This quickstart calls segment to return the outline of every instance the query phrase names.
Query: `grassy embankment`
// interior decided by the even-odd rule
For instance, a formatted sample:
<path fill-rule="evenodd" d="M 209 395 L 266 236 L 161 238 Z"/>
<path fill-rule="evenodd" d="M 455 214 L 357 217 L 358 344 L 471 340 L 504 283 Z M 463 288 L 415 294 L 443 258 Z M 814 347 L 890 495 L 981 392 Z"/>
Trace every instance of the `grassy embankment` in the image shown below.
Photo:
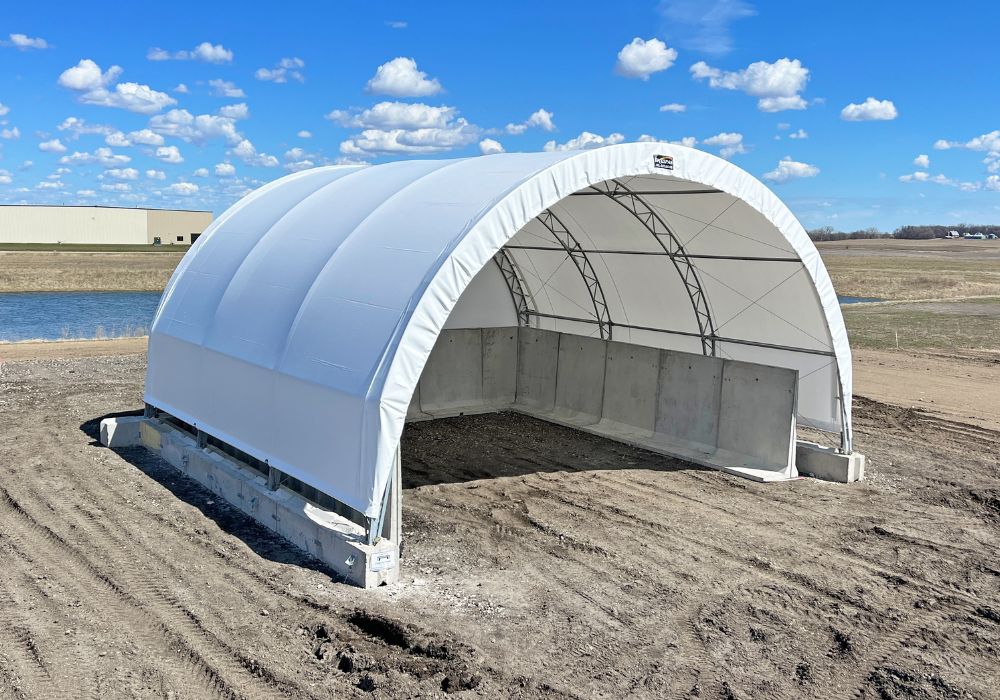
<path fill-rule="evenodd" d="M 1000 257 L 993 255 L 974 257 L 880 255 L 873 251 L 872 255 L 847 255 L 825 254 L 824 260 L 839 294 L 881 298 L 885 303 L 846 305 L 843 311 L 852 345 L 858 348 L 915 350 L 1000 349 Z"/>
<path fill-rule="evenodd" d="M 187 248 L 159 249 L 155 252 L 115 251 L 88 252 L 76 251 L 0 251 L 0 292 L 57 291 L 162 291 Z"/>

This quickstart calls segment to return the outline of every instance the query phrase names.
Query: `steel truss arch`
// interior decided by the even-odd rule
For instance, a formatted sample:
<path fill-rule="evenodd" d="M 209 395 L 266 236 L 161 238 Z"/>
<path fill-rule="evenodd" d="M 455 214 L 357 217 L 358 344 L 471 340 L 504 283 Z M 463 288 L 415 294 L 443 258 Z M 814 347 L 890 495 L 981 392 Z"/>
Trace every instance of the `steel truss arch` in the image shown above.
<path fill-rule="evenodd" d="M 671 260 L 685 287 L 695 314 L 704 356 L 715 356 L 717 352 L 715 327 L 708 301 L 695 267 L 685 250 L 683 245 L 666 223 L 640 195 L 618 180 L 614 179 L 590 187 L 593 191 L 607 196 L 632 214 L 649 232 L 660 245 Z"/>
<path fill-rule="evenodd" d="M 519 268 L 505 248 L 501 248 L 495 255 L 493 259 L 500 271 L 509 290 L 517 314 L 519 326 L 529 326 L 531 316 L 533 312 L 533 304 L 529 303 L 530 297 L 524 292 L 525 287 L 522 281 Z"/>
<path fill-rule="evenodd" d="M 574 263 L 584 282 L 593 305 L 595 318 L 599 327 L 600 337 L 604 339 L 611 339 L 613 325 L 607 305 L 604 293 L 596 273 L 585 251 L 576 238 L 556 215 L 549 208 L 539 214 L 536 218 L 553 236 Z"/>

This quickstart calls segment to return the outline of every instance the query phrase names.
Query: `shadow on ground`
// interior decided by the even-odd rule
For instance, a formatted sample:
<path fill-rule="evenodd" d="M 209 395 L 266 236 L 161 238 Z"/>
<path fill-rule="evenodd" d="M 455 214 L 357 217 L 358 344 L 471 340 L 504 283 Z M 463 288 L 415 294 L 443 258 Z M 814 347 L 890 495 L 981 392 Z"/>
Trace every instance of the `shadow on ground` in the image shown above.
<path fill-rule="evenodd" d="M 522 414 L 503 412 L 441 419 L 410 424 L 405 429 L 402 442 L 404 489 L 518 477 L 541 473 L 631 470 L 671 471 L 708 471 L 702 467 L 569 428 L 554 425 Z M 114 449 L 123 459 L 168 490 L 178 499 L 196 508 L 226 532 L 240 539 L 257 554 L 272 561 L 315 569 L 337 580 L 337 574 L 262 525 L 197 482 L 183 475 L 165 461 L 142 447 Z M 85 422 L 79 428 L 92 439 L 90 445 L 99 446 L 100 423 L 104 418 L 141 415 L 142 410 L 108 414 Z"/>
<path fill-rule="evenodd" d="M 206 488 L 196 481 L 185 476 L 165 461 L 142 447 L 130 447 L 113 449 L 120 457 L 168 490 L 178 499 L 192 506 L 218 525 L 220 529 L 242 541 L 259 556 L 278 563 L 289 564 L 318 571 L 337 581 L 341 580 L 338 574 L 318 560 L 292 545 L 286 540 L 262 525 Z M 80 430 L 93 439 L 91 445 L 100 446 L 100 422 L 105 418 L 142 415 L 142 410 L 109 414 L 89 420 L 80 425 Z"/>

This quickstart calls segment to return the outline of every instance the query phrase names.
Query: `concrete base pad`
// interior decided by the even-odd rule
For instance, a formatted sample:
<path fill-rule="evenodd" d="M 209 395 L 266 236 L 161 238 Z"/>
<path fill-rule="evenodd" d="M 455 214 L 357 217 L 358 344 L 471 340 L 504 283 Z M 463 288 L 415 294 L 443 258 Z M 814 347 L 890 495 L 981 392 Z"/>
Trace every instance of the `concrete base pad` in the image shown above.
<path fill-rule="evenodd" d="M 266 478 L 212 447 L 199 448 L 194 438 L 157 419 L 136 416 L 104 419 L 101 423 L 101 443 L 112 448 L 140 445 L 155 453 L 180 471 L 322 562 L 353 584 L 367 589 L 399 580 L 398 544 L 382 537 L 373 545 L 367 545 L 364 528 L 332 512 L 321 509 L 288 489 L 268 490 Z"/>
<path fill-rule="evenodd" d="M 855 452 L 848 454 L 840 453 L 829 447 L 824 447 L 812 442 L 798 441 L 796 447 L 796 462 L 799 473 L 823 480 L 846 483 L 864 480 L 865 455 Z"/>

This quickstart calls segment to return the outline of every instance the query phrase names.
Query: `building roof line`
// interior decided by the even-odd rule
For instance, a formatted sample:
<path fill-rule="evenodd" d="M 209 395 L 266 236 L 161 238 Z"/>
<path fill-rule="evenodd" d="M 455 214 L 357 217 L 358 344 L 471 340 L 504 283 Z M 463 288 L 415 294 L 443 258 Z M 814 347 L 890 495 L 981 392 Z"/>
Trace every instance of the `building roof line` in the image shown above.
<path fill-rule="evenodd" d="M 119 209 L 137 211 L 155 211 L 178 212 L 205 213 L 212 213 L 212 210 L 183 209 L 173 208 L 131 207 L 108 205 L 80 204 L 32 204 L 0 203 L 0 207 L 70 208 Z"/>

